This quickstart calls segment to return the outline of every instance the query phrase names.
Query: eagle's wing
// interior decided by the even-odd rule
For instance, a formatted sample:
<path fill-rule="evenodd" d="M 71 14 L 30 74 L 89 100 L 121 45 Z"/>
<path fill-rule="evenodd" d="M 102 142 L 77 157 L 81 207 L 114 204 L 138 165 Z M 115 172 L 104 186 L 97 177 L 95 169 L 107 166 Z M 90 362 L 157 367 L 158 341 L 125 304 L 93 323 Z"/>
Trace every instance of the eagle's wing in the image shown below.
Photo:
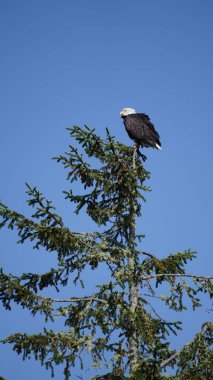
<path fill-rule="evenodd" d="M 126 129 L 130 137 L 131 138 L 145 146 L 149 147 L 150 146 L 155 146 L 156 142 L 159 146 L 161 146 L 159 133 L 155 130 L 154 126 L 150 120 L 149 116 L 143 113 L 139 113 L 137 114 L 128 115 L 128 117 L 126 121 Z"/>

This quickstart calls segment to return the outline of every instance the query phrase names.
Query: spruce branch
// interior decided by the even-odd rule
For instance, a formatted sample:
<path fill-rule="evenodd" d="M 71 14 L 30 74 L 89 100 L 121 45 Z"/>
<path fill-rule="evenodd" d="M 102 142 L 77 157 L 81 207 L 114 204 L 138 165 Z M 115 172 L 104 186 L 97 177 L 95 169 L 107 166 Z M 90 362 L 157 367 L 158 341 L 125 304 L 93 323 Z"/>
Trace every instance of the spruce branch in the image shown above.
<path fill-rule="evenodd" d="M 167 366 L 182 355 L 183 356 L 180 360 L 180 363 L 183 359 L 185 362 L 184 353 L 185 353 L 189 354 L 191 362 L 192 361 L 196 361 L 195 355 L 199 354 L 199 346 L 202 346 L 204 343 L 205 349 L 205 358 L 202 353 L 202 355 L 204 360 L 208 358 L 207 357 L 208 355 L 210 361 L 206 369 L 203 361 L 203 370 L 205 373 L 208 369 L 213 373 L 212 365 L 213 363 L 213 359 L 211 347 L 213 342 L 212 337 L 213 339 L 213 323 L 208 322 L 210 323 L 205 323 L 202 327 L 201 331 L 197 334 L 193 340 L 182 347 L 177 351 L 175 352 L 169 357 L 161 362 L 160 365 L 161 368 L 165 368 Z M 188 362 L 186 366 L 186 367 L 180 368 L 179 373 L 184 372 L 185 372 L 185 368 L 191 363 Z M 198 367 L 196 371 L 199 371 Z M 211 338 L 210 340 L 208 339 Z"/>
<path fill-rule="evenodd" d="M 160 274 L 155 274 L 146 276 L 142 276 L 141 279 L 142 280 L 146 280 L 158 278 L 165 277 L 172 278 L 181 277 L 185 277 L 192 278 L 200 280 L 209 280 L 213 279 L 213 276 L 204 276 L 196 275 L 181 273 L 164 273 Z"/>
<path fill-rule="evenodd" d="M 92 297 L 76 297 L 72 298 L 58 299 L 50 297 L 46 297 L 41 295 L 36 294 L 36 297 L 43 299 L 47 301 L 53 302 L 56 303 L 67 303 L 84 302 L 92 302 L 94 301 L 103 303 L 107 304 L 108 302 L 106 300 L 100 299 L 96 297 L 90 296 Z"/>

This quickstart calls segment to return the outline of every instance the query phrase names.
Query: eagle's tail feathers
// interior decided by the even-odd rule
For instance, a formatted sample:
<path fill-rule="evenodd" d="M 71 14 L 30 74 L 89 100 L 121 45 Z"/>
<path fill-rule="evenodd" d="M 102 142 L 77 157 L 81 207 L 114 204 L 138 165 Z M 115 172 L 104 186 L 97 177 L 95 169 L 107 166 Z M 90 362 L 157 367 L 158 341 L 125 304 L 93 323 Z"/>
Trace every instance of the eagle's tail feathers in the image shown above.
<path fill-rule="evenodd" d="M 157 144 L 155 144 L 157 149 L 162 150 L 161 146 L 156 143 Z"/>

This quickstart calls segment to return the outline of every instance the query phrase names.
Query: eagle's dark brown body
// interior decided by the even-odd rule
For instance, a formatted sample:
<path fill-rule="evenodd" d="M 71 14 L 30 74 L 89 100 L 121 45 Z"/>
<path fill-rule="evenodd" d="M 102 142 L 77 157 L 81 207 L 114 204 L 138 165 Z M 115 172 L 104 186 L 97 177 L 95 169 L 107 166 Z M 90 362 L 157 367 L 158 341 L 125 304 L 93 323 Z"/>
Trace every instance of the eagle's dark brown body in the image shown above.
<path fill-rule="evenodd" d="M 149 116 L 143 113 L 132 113 L 134 114 L 125 115 L 127 116 L 123 115 L 122 116 L 126 130 L 130 138 L 132 139 L 143 147 L 150 147 L 158 149 L 162 149 L 160 148 L 161 146 L 160 137 L 150 120 Z"/>

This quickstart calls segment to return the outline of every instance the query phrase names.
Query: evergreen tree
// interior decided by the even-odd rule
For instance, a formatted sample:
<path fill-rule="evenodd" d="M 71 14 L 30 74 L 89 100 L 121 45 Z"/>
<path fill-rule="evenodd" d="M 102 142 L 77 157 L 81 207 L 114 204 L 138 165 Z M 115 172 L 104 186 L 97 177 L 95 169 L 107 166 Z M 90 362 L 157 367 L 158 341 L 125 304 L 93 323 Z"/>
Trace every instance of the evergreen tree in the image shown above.
<path fill-rule="evenodd" d="M 213 379 L 213 357 L 211 347 L 213 341 L 212 322 L 205 323 L 192 341 L 177 351 L 170 348 L 170 334 L 177 334 L 181 327 L 181 321 L 168 321 L 162 318 L 150 300 L 158 298 L 170 309 L 180 312 L 185 309 L 185 296 L 188 296 L 194 309 L 202 305 L 198 294 L 206 293 L 212 295 L 212 278 L 185 273 L 185 265 L 195 257 L 195 253 L 189 250 L 172 254 L 163 259 L 159 259 L 153 254 L 145 252 L 139 248 L 143 235 L 136 233 L 136 219 L 141 216 L 141 211 L 144 193 L 150 189 L 144 184 L 150 175 L 143 166 L 134 149 L 115 141 L 107 129 L 106 140 L 101 139 L 92 129 L 75 126 L 69 129 L 70 135 L 79 145 L 69 146 L 69 152 L 56 158 L 68 171 L 67 179 L 72 183 L 79 180 L 84 190 L 82 195 L 73 193 L 73 187 L 65 193 L 66 199 L 75 204 L 77 215 L 83 207 L 89 217 L 97 224 L 97 230 L 91 233 L 74 231 L 66 226 L 61 217 L 56 213 L 51 201 L 47 200 L 37 188 L 27 185 L 28 203 L 35 211 L 30 219 L 1 203 L 0 208 L 1 221 L 0 228 L 6 226 L 10 229 L 17 229 L 20 243 L 30 240 L 36 249 L 44 248 L 49 252 L 57 253 L 58 267 L 42 274 L 24 273 L 19 277 L 11 274 L 0 273 L 0 295 L 4 307 L 10 311 L 12 301 L 30 310 L 33 316 L 39 313 L 45 316 L 45 322 L 61 317 L 64 321 L 64 331 L 55 332 L 46 328 L 39 334 L 28 335 L 24 333 L 13 334 L 1 342 L 13 344 L 13 349 L 25 359 L 32 355 L 54 373 L 54 365 L 64 364 L 64 379 L 72 378 L 72 369 L 78 360 L 83 364 L 81 357 L 83 352 L 91 356 L 93 365 L 105 369 L 105 374 L 93 377 L 100 380 L 121 379 Z M 101 267 L 108 271 L 109 281 L 103 284 L 95 284 L 99 290 L 82 298 L 79 288 L 79 297 L 61 298 L 55 299 L 41 295 L 40 291 L 52 286 L 58 291 L 72 283 L 77 286 L 84 286 L 82 276 L 85 268 L 90 268 L 92 274 Z M 158 290 L 161 285 L 168 285 L 167 296 L 160 296 Z M 176 375 L 168 375 L 171 366 L 176 371 Z"/>

